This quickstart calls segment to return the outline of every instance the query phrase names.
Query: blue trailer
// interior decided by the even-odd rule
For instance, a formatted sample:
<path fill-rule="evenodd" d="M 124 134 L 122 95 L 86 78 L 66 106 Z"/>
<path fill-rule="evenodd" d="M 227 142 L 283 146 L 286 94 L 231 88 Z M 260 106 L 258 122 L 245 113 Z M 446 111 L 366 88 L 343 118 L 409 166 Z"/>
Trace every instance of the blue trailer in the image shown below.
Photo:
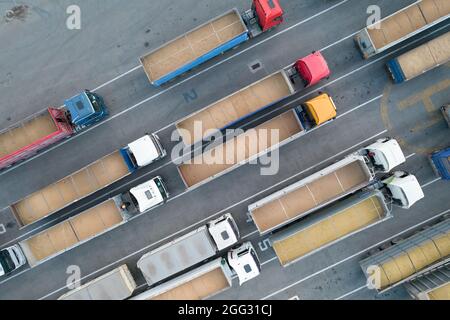
<path fill-rule="evenodd" d="M 153 50 L 140 58 L 141 63 L 146 73 L 149 80 L 153 85 L 158 87 L 168 82 L 207 61 L 235 47 L 253 37 L 271 29 L 279 24 L 283 21 L 283 11 L 277 0 L 253 0 L 252 8 L 241 14 L 234 8 L 219 16 L 172 40 Z"/>
<path fill-rule="evenodd" d="M 431 154 L 429 158 L 432 166 L 437 175 L 441 177 L 444 180 L 450 180 L 450 147 L 447 147 L 447 148 L 437 151 Z"/>

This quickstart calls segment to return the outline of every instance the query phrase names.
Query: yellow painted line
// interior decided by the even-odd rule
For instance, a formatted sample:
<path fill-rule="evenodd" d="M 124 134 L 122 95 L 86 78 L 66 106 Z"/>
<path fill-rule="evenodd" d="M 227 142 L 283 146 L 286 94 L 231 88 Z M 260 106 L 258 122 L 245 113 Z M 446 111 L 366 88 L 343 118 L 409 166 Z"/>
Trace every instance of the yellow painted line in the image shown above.
<path fill-rule="evenodd" d="M 413 95 L 403 100 L 398 103 L 398 107 L 401 111 L 415 105 L 420 102 L 423 102 L 428 113 L 429 112 L 433 112 L 437 110 L 437 109 L 431 101 L 431 97 L 435 94 L 444 90 L 450 87 L 450 79 L 445 79 L 415 95 Z"/>

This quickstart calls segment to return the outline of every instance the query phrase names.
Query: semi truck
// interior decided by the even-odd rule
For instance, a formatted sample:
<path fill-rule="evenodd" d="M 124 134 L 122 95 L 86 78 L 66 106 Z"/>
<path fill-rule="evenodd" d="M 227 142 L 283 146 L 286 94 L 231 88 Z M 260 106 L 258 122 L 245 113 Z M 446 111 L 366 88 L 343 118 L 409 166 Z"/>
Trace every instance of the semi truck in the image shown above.
<path fill-rule="evenodd" d="M 32 157 L 45 148 L 75 134 L 105 118 L 109 114 L 103 100 L 98 94 L 86 90 L 80 94 L 66 100 L 64 106 L 59 108 L 51 107 L 43 111 L 33 115 L 5 129 L 0 132 L 0 170 L 10 167 L 19 162 Z"/>
<path fill-rule="evenodd" d="M 447 123 L 450 129 L 450 104 L 446 104 L 441 107 L 441 111 L 443 115 L 443 116 Z"/>
<path fill-rule="evenodd" d="M 449 32 L 432 40 L 408 52 L 403 54 L 398 57 L 387 62 L 387 68 L 393 80 L 396 84 L 405 82 L 450 61 L 450 32 Z"/>
<path fill-rule="evenodd" d="M 259 125 L 252 129 L 226 140 L 223 144 L 215 146 L 204 152 L 203 154 L 197 155 L 177 167 L 186 187 L 189 188 L 197 187 L 222 175 L 231 171 L 239 166 L 259 157 L 263 154 L 271 150 L 275 149 L 296 139 L 304 134 L 313 128 L 332 120 L 336 117 L 336 107 L 331 97 L 325 93 L 322 94 Z M 277 138 L 271 137 L 274 132 L 278 134 Z"/>
<path fill-rule="evenodd" d="M 237 275 L 240 285 L 258 276 L 261 270 L 260 266 L 260 262 L 255 250 L 249 241 L 240 246 L 229 251 L 226 258 L 218 258 L 177 277 L 160 285 L 150 289 L 139 295 L 135 296 L 132 300 L 201 300 L 209 298 L 232 287 L 233 283 L 233 276 Z"/>
<path fill-rule="evenodd" d="M 295 63 L 229 95 L 218 101 L 190 115 L 176 123 L 176 127 L 181 138 L 185 145 L 189 145 L 206 138 L 210 135 L 219 130 L 224 130 L 233 125 L 267 109 L 275 107 L 277 102 L 290 95 L 301 90 L 301 88 L 308 87 L 316 84 L 325 78 L 329 77 L 330 73 L 327 63 L 325 59 L 320 52 L 315 52 L 305 57 L 297 60 Z"/>
<path fill-rule="evenodd" d="M 159 138 L 154 134 L 147 134 L 124 147 L 109 154 L 58 181 L 39 190 L 12 204 L 10 208 L 20 228 L 26 227 L 41 220 L 82 199 L 106 187 L 132 173 L 138 169 L 164 157 L 166 152 L 159 142 Z"/>
<path fill-rule="evenodd" d="M 18 244 L 0 250 L 0 277 L 8 275 L 20 268 L 26 264 L 26 259 L 19 245 Z"/>
<path fill-rule="evenodd" d="M 416 277 L 408 282 L 405 283 L 405 287 L 412 298 L 419 300 L 450 300 L 450 261 L 444 265 L 434 269 Z"/>
<path fill-rule="evenodd" d="M 447 264 L 450 258 L 450 218 L 446 217 L 441 221 L 436 224 L 429 226 L 407 238 L 403 239 L 397 239 L 393 242 L 387 244 L 382 248 L 375 249 L 364 259 L 360 261 L 360 265 L 366 277 L 371 288 L 376 289 L 380 294 L 440 266 Z"/>
<path fill-rule="evenodd" d="M 414 3 L 378 21 L 373 24 L 366 27 L 355 36 L 355 41 L 359 49 L 362 53 L 364 59 L 367 59 L 392 47 L 410 38 L 419 33 L 424 31 L 445 20 L 450 16 L 450 2 L 446 0 L 422 0 Z"/>
<path fill-rule="evenodd" d="M 384 138 L 349 155 L 343 159 L 311 175 L 248 206 L 248 211 L 261 234 L 265 234 L 303 217 L 370 184 L 375 178 L 375 174 L 379 172 L 387 173 L 397 166 L 405 162 L 405 157 L 398 143 L 395 139 Z"/>
<path fill-rule="evenodd" d="M 220 217 L 195 230 L 168 243 L 142 256 L 136 264 L 143 274 L 149 286 L 155 285 L 165 279 L 175 275 L 197 264 L 213 257 L 223 250 L 236 244 L 239 240 L 239 231 L 235 222 L 231 214 L 228 213 Z"/>
<path fill-rule="evenodd" d="M 163 203 L 169 196 L 164 185 L 162 178 L 158 176 L 126 192 L 109 199 L 85 211 L 74 216 L 20 242 L 19 244 L 30 266 L 34 267 L 52 258 L 70 250 L 123 224 L 135 214 L 149 209 L 149 208 Z"/>
<path fill-rule="evenodd" d="M 123 300 L 129 298 L 134 292 L 137 286 L 135 281 L 126 264 L 125 264 L 83 285 L 71 290 L 57 299 L 60 300 Z"/>
<path fill-rule="evenodd" d="M 437 176 L 441 177 L 444 180 L 450 180 L 450 147 L 440 150 L 436 151 L 429 156 L 429 159 L 432 167 Z"/>
<path fill-rule="evenodd" d="M 288 227 L 281 231 L 273 234 L 270 238 L 270 242 L 282 266 L 286 267 L 352 235 L 363 231 L 392 217 L 391 212 L 391 203 L 402 207 L 407 208 L 423 197 L 423 193 L 415 177 L 403 172 L 396 172 L 394 175 L 381 182 L 379 187 L 361 191 L 333 205 L 308 216 L 301 221 Z"/>
<path fill-rule="evenodd" d="M 141 63 L 148 78 L 152 85 L 156 86 L 160 86 L 190 70 L 215 57 L 262 33 L 270 30 L 283 22 L 283 11 L 278 0 L 252 0 L 252 8 L 240 14 L 236 8 L 232 9 L 193 29 L 153 50 L 140 58 Z"/>

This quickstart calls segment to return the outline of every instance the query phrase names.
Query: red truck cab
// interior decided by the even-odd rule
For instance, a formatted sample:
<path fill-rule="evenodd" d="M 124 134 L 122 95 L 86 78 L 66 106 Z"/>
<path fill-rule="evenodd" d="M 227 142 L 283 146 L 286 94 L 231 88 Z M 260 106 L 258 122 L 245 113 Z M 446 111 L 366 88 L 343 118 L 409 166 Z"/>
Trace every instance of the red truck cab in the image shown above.
<path fill-rule="evenodd" d="M 253 0 L 253 10 L 255 11 L 258 18 L 259 24 L 263 32 L 264 32 L 282 23 L 283 21 L 283 10 L 280 5 L 278 0 Z"/>
<path fill-rule="evenodd" d="M 296 71 L 304 81 L 306 87 L 308 87 L 316 84 L 325 78 L 328 78 L 331 72 L 325 59 L 321 53 L 317 51 L 305 57 L 300 59 L 295 62 L 294 67 Z"/>

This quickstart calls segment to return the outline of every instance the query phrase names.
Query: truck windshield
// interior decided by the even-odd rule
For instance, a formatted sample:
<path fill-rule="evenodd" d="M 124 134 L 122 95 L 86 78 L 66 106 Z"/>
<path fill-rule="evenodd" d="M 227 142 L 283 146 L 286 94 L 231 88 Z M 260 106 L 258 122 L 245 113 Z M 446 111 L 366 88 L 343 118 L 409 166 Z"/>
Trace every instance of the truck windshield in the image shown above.
<path fill-rule="evenodd" d="M 168 198 L 167 197 L 167 193 L 163 183 L 161 179 L 155 179 L 155 183 L 157 186 L 160 192 L 164 199 Z"/>
<path fill-rule="evenodd" d="M 3 250 L 1 251 L 0 252 L 0 263 L 2 266 L 5 272 L 5 274 L 9 273 L 15 269 L 15 265 L 8 252 L 9 251 Z"/>
<path fill-rule="evenodd" d="M 87 96 L 88 96 L 96 113 L 101 112 L 101 107 L 99 99 L 93 94 L 89 92 L 88 91 Z"/>

